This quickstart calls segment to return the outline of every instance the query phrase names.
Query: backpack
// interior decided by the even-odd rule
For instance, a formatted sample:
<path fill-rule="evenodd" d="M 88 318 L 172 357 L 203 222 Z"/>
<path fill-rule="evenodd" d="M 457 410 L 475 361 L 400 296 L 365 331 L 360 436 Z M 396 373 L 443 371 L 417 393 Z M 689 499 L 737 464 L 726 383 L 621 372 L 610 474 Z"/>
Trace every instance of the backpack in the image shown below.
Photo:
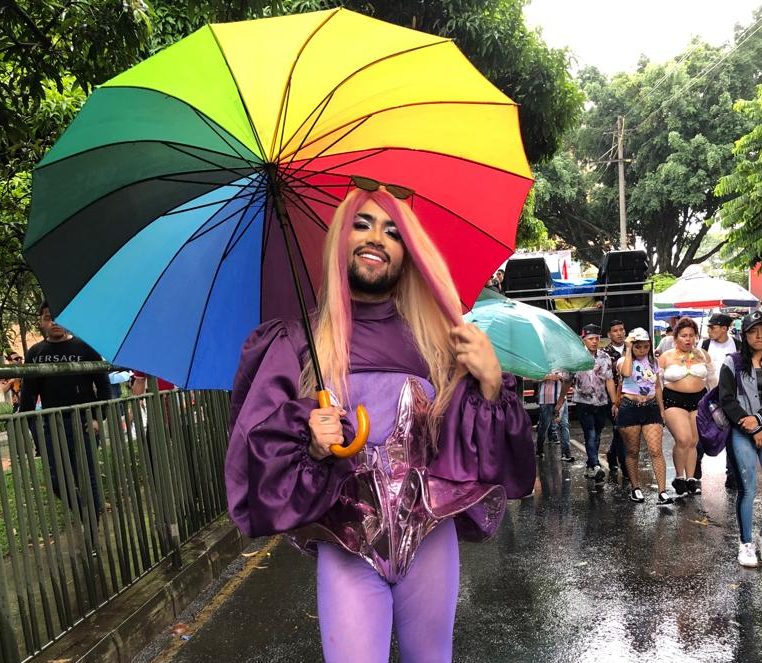
<path fill-rule="evenodd" d="M 716 456 L 725 448 L 730 438 L 732 427 L 719 402 L 719 386 L 716 386 L 701 398 L 698 404 L 697 415 L 697 425 L 699 441 L 707 455 Z M 740 353 L 732 353 L 728 355 L 733 359 L 737 390 L 740 389 L 740 378 L 741 362 Z"/>

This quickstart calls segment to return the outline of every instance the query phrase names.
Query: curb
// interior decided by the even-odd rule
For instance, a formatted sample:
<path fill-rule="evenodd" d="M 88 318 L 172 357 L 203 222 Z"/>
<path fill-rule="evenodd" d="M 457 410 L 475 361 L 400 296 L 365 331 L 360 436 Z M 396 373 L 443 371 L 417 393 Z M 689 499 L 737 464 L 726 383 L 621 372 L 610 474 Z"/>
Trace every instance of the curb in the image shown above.
<path fill-rule="evenodd" d="M 51 663 L 129 663 L 147 644 L 173 624 L 186 607 L 238 557 L 248 542 L 226 516 L 221 516 L 204 530 L 184 544 L 181 549 L 182 567 L 179 571 L 172 568 L 170 560 L 165 560 L 149 573 L 74 627 L 57 641 L 34 658 L 35 663 L 45 661 Z"/>

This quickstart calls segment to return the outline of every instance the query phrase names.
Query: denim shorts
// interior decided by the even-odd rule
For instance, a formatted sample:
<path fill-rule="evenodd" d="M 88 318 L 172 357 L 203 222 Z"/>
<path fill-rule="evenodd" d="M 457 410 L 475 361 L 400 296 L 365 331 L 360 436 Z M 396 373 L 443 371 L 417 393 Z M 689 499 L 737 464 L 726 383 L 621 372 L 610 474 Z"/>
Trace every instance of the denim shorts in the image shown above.
<path fill-rule="evenodd" d="M 624 397 L 621 397 L 616 423 L 619 428 L 623 428 L 631 426 L 638 426 L 654 424 L 662 424 L 663 422 L 657 402 L 655 398 L 653 398 L 641 403 Z"/>

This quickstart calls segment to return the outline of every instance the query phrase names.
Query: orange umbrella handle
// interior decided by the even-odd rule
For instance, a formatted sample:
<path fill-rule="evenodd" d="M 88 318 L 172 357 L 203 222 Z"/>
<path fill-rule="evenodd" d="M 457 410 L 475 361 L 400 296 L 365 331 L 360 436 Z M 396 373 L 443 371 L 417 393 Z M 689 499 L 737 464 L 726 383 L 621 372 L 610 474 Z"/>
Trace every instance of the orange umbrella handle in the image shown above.
<path fill-rule="evenodd" d="M 346 458 L 354 456 L 362 450 L 366 443 L 370 432 L 370 422 L 368 412 L 364 405 L 359 404 L 356 412 L 358 425 L 358 429 L 354 440 L 346 446 L 336 444 L 330 446 L 330 450 L 333 455 L 342 458 Z M 329 390 L 317 391 L 317 399 L 320 407 L 325 408 L 331 406 Z"/>

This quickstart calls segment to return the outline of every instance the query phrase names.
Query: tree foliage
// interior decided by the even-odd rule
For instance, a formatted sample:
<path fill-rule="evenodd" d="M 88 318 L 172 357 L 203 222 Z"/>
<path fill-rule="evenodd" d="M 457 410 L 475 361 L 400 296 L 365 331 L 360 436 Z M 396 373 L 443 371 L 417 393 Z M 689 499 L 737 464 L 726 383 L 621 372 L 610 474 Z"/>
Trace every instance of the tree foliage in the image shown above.
<path fill-rule="evenodd" d="M 538 215 L 550 229 L 577 247 L 583 258 L 597 263 L 605 248 L 619 244 L 618 185 L 614 129 L 617 116 L 625 116 L 625 173 L 629 245 L 634 246 L 636 236 L 645 246 L 653 270 L 680 275 L 689 265 L 700 263 L 720 248 L 718 244 L 705 253 L 699 250 L 722 201 L 715 192 L 716 180 L 731 170 L 733 143 L 750 128 L 750 119 L 733 111 L 733 103 L 740 98 L 748 98 L 762 78 L 762 31 L 739 29 L 734 43 L 717 48 L 695 40 L 682 55 L 662 65 L 642 61 L 638 72 L 606 77 L 593 68 L 581 72 L 580 81 L 590 102 L 579 131 L 569 138 L 566 152 L 541 169 L 540 175 L 549 181 L 549 189 L 538 205 Z M 762 14 L 759 10 L 753 28 L 757 27 Z"/>
<path fill-rule="evenodd" d="M 92 89 L 155 51 L 187 34 L 209 20 L 235 20 L 279 7 L 279 3 L 256 0 L 232 3 L 221 0 L 163 0 L 149 4 L 141 0 L 4 0 L 0 5 L 0 351 L 7 346 L 13 325 L 18 326 L 22 333 L 34 323 L 36 304 L 40 296 L 38 285 L 22 259 L 21 249 L 30 201 L 32 169 L 71 121 Z"/>
<path fill-rule="evenodd" d="M 753 128 L 736 142 L 733 151 L 735 162 L 735 169 L 719 181 L 715 191 L 716 195 L 727 199 L 719 210 L 722 226 L 729 231 L 727 253 L 730 264 L 740 268 L 754 266 L 762 260 L 762 85 L 757 88 L 756 98 L 750 101 L 741 100 L 734 105 L 736 112 L 747 117 Z"/>

